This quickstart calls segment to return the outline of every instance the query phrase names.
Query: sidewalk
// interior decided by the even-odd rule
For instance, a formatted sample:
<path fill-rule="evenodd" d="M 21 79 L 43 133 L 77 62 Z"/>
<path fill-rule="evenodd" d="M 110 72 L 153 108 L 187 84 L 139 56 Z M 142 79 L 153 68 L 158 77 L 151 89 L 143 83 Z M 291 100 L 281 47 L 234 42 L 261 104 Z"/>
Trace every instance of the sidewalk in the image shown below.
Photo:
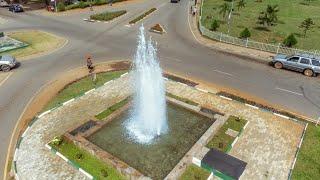
<path fill-rule="evenodd" d="M 199 16 L 199 12 L 197 16 L 193 16 L 189 13 L 190 27 L 192 32 L 195 38 L 199 43 L 211 48 L 222 52 L 225 53 L 234 55 L 248 59 L 262 63 L 267 63 L 271 61 L 271 56 L 274 56 L 274 54 L 269 52 L 266 52 L 248 48 L 243 47 L 225 43 L 216 41 L 203 36 L 201 34 L 198 27 Z M 201 3 L 201 1 L 199 0 L 197 4 L 197 9 L 200 9 Z"/>

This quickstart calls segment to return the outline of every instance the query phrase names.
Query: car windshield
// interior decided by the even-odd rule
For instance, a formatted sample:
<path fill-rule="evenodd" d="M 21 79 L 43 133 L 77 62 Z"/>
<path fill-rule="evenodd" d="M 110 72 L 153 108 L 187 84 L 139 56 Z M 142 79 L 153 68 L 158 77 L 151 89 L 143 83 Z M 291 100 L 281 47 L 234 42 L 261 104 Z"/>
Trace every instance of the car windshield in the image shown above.
<path fill-rule="evenodd" d="M 312 64 L 315 66 L 320 66 L 320 61 L 314 60 L 312 60 Z"/>

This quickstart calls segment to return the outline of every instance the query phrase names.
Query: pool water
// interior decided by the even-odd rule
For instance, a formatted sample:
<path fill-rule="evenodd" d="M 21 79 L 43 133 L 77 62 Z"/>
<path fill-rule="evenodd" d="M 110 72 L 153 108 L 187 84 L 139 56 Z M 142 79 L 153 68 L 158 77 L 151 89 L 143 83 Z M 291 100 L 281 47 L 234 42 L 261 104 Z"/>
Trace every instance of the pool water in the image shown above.
<path fill-rule="evenodd" d="M 167 105 L 168 127 L 167 133 L 158 137 L 150 144 L 141 144 L 137 143 L 131 138 L 127 132 L 125 125 L 130 116 L 129 110 L 123 113 L 88 138 L 89 141 L 118 158 L 125 162 L 145 175 L 154 179 L 163 179 L 169 173 L 209 127 L 211 126 L 214 121 L 204 116 L 200 115 L 178 106 L 168 103 Z"/>

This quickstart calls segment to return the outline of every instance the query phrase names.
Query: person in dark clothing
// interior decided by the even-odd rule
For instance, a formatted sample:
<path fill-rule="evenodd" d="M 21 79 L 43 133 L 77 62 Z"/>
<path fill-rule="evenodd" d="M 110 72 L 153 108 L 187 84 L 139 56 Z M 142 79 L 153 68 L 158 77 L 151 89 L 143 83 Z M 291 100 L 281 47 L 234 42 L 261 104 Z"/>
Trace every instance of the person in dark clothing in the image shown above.
<path fill-rule="evenodd" d="M 92 61 L 92 57 L 89 55 L 87 55 L 86 61 L 88 70 L 90 71 L 88 72 L 92 72 L 94 69 L 94 67 Z"/>

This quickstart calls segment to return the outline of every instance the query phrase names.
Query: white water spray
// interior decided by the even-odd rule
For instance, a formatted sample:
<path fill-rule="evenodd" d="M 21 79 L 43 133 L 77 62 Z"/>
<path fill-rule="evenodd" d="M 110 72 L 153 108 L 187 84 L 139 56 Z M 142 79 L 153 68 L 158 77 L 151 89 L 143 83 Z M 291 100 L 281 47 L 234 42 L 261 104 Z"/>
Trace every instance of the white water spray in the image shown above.
<path fill-rule="evenodd" d="M 155 137 L 159 136 L 167 131 L 166 103 L 164 79 L 163 78 L 161 69 L 158 62 L 156 49 L 154 47 L 151 40 L 146 41 L 145 37 L 144 28 L 145 27 L 141 26 L 138 40 L 138 44 L 135 57 L 133 62 L 133 66 L 132 73 L 134 77 L 132 82 L 134 87 L 133 110 L 131 117 L 127 123 L 126 127 L 131 137 L 133 137 L 137 142 L 142 143 L 150 143 Z"/>

